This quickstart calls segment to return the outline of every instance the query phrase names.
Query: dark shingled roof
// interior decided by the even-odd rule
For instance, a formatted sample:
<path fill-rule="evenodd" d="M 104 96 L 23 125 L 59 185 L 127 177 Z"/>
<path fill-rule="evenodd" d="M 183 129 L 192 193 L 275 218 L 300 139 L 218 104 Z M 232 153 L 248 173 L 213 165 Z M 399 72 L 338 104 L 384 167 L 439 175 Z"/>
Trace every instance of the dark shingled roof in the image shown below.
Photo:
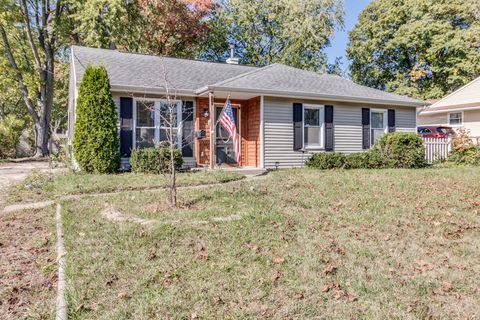
<path fill-rule="evenodd" d="M 150 55 L 121 52 L 113 50 L 72 46 L 75 71 L 77 79 L 77 83 L 79 83 L 88 64 L 105 66 L 109 75 L 111 84 L 118 86 L 127 86 L 151 88 L 157 88 L 161 89 L 165 88 L 165 79 L 167 79 L 170 89 L 185 90 L 190 90 L 193 92 L 197 89 L 206 85 L 218 82 L 257 69 L 256 67 L 183 59 Z"/>
<path fill-rule="evenodd" d="M 121 52 L 113 50 L 72 46 L 72 56 L 78 86 L 87 64 L 105 66 L 109 75 L 112 87 L 129 87 L 164 90 L 167 82 L 170 90 L 181 90 L 192 94 L 201 93 L 209 89 L 245 92 L 259 92 L 257 94 L 313 97 L 327 99 L 344 99 L 350 101 L 370 101 L 379 103 L 418 106 L 424 105 L 424 102 L 408 97 L 390 93 L 360 85 L 342 77 L 303 70 L 280 64 L 275 64 L 260 68 L 248 66 L 227 64 L 140 54 Z"/>
<path fill-rule="evenodd" d="M 233 91 L 238 90 L 258 90 L 277 94 L 282 93 L 295 95 L 319 95 L 323 96 L 350 99 L 363 99 L 418 104 L 424 104 L 421 101 L 408 97 L 382 91 L 357 84 L 350 80 L 338 76 L 326 74 L 321 74 L 279 64 L 273 64 L 236 77 L 232 79 L 228 79 L 210 86 L 212 88 L 229 90 Z"/>

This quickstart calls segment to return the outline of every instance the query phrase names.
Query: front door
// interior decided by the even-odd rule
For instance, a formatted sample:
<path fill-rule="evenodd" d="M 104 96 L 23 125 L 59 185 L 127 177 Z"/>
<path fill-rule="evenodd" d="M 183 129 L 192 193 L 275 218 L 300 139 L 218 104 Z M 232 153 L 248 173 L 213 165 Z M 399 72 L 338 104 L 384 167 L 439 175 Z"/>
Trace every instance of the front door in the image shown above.
<path fill-rule="evenodd" d="M 217 164 L 239 165 L 237 163 L 232 139 L 230 138 L 228 133 L 219 122 L 217 122 L 223 107 L 216 107 L 216 115 L 215 120 L 217 123 L 216 132 L 216 160 Z M 232 109 L 235 121 L 235 124 L 237 128 L 237 132 L 239 132 L 238 110 L 238 106 L 232 105 Z"/>

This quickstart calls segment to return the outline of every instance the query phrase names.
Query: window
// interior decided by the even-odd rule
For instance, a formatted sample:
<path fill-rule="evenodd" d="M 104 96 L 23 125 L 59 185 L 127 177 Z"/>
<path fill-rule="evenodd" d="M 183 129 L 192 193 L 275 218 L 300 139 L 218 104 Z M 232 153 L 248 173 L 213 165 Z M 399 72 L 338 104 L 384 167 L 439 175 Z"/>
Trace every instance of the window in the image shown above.
<path fill-rule="evenodd" d="M 463 123 L 463 113 L 461 112 L 455 112 L 453 113 L 449 113 L 448 115 L 449 125 L 455 126 L 453 125 L 462 125 Z"/>
<path fill-rule="evenodd" d="M 136 147 L 140 148 L 155 147 L 155 101 L 137 101 L 136 116 Z"/>
<path fill-rule="evenodd" d="M 387 110 L 376 110 L 372 109 L 370 114 L 371 132 L 371 145 L 374 145 L 387 131 Z"/>
<path fill-rule="evenodd" d="M 181 121 L 181 101 L 170 102 L 170 106 L 166 100 L 139 100 L 136 101 L 135 124 L 135 148 L 142 148 L 155 147 L 164 144 L 169 140 L 168 137 L 169 124 L 170 120 L 169 107 L 173 108 L 173 115 L 172 119 L 174 123 L 174 136 L 177 146 L 181 145 L 180 141 L 181 137 L 178 133 L 178 127 Z"/>
<path fill-rule="evenodd" d="M 323 127 L 324 111 L 323 106 L 319 106 L 305 105 L 304 108 L 303 123 L 304 121 L 304 148 L 323 148 Z"/>

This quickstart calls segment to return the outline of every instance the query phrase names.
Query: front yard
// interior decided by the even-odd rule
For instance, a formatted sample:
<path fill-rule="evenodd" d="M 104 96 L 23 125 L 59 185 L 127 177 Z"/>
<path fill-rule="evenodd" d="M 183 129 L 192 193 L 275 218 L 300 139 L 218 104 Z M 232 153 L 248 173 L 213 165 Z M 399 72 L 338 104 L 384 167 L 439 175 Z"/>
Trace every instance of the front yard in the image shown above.
<path fill-rule="evenodd" d="M 322 318 L 480 318 L 480 236 L 480 171 L 476 168 L 444 168 L 419 170 L 358 170 L 342 171 L 289 170 L 274 172 L 261 179 L 204 188 L 179 190 L 179 209 L 171 209 L 166 204 L 167 191 L 131 192 L 101 196 L 89 196 L 63 201 L 66 242 L 69 313 L 73 319 L 161 319 L 266 318 L 289 319 Z M 74 185 L 83 187 L 62 186 L 62 180 L 52 183 L 65 192 L 98 190 L 80 178 Z"/>

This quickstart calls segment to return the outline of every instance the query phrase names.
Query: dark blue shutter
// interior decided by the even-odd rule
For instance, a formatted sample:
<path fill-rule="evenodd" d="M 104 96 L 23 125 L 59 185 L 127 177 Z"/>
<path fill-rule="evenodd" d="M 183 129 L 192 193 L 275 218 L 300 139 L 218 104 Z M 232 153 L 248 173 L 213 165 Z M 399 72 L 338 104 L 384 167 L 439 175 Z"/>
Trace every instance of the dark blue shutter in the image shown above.
<path fill-rule="evenodd" d="M 333 114 L 333 109 L 334 107 L 330 105 L 326 105 L 325 108 L 325 151 L 333 151 L 334 149 L 334 133 Z"/>
<path fill-rule="evenodd" d="M 293 106 L 293 150 L 301 150 L 303 147 L 303 105 L 300 103 L 294 103 Z"/>
<path fill-rule="evenodd" d="M 370 109 L 368 108 L 362 108 L 362 148 L 365 149 L 369 149 L 370 147 Z"/>
<path fill-rule="evenodd" d="M 182 113 L 182 125 L 183 123 L 182 132 L 182 157 L 193 157 L 193 141 L 194 143 L 193 135 L 194 123 L 193 125 L 194 120 L 193 113 L 193 101 L 187 101 L 183 104 Z"/>
<path fill-rule="evenodd" d="M 388 132 L 395 132 L 395 125 L 396 127 L 395 118 L 395 111 L 396 110 L 390 109 L 388 111 Z"/>
<path fill-rule="evenodd" d="M 120 100 L 120 152 L 122 157 L 130 157 L 133 144 L 133 98 L 127 97 L 121 97 Z"/>

